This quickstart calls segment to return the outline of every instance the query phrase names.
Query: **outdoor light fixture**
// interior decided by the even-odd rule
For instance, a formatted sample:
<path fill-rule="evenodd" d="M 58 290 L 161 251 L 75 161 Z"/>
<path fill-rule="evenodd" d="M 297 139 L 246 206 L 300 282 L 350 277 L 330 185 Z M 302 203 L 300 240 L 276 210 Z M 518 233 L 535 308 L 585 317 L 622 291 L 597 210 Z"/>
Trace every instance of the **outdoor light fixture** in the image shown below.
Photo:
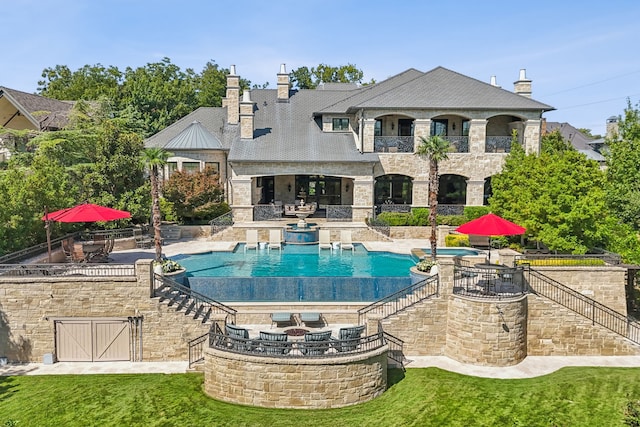
<path fill-rule="evenodd" d="M 349 183 L 347 183 L 345 189 L 347 193 L 349 190 Z"/>
<path fill-rule="evenodd" d="M 452 130 L 455 130 L 456 128 L 455 122 L 453 122 L 452 125 Z"/>
<path fill-rule="evenodd" d="M 391 129 L 394 130 L 394 124 L 392 121 L 391 125 Z"/>
<path fill-rule="evenodd" d="M 289 182 L 288 187 L 288 191 L 291 192 L 292 186 Z"/>

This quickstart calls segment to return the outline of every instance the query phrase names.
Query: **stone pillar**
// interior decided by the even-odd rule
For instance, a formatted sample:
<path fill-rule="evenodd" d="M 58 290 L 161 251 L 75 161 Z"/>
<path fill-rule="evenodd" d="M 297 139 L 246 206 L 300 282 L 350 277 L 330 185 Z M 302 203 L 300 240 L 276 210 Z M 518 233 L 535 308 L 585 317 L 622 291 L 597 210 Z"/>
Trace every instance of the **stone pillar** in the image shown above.
<path fill-rule="evenodd" d="M 153 274 L 153 260 L 145 259 L 140 259 L 135 262 L 135 272 L 137 280 L 136 283 L 140 286 L 146 286 L 149 290 L 150 299 L 154 297 Z"/>
<path fill-rule="evenodd" d="M 541 127 L 541 120 L 530 120 L 525 121 L 525 125 L 523 139 L 523 146 L 527 154 L 540 154 L 541 139 L 541 135 L 540 131 Z"/>
<path fill-rule="evenodd" d="M 251 196 L 252 194 L 252 178 L 234 178 L 232 184 L 233 201 L 234 201 L 232 208 L 234 220 L 236 222 L 242 222 L 253 221 L 253 208 Z"/>
<path fill-rule="evenodd" d="M 428 180 L 422 180 L 414 179 L 412 187 L 412 207 L 428 207 L 428 196 L 429 184 Z"/>
<path fill-rule="evenodd" d="M 454 262 L 453 258 L 447 257 L 439 257 L 438 260 L 439 293 L 441 298 L 445 299 L 453 293 L 454 279 Z"/>
<path fill-rule="evenodd" d="M 414 151 L 415 153 L 421 143 L 420 137 L 428 138 L 430 136 L 431 126 L 431 119 L 415 119 L 414 122 Z M 415 198 L 414 203 L 415 205 Z"/>
<path fill-rule="evenodd" d="M 383 314 L 367 314 L 365 322 L 366 326 L 366 330 L 363 336 L 369 336 L 380 332 L 380 321 L 383 317 Z"/>
<path fill-rule="evenodd" d="M 374 152 L 374 146 L 375 124 L 375 119 L 364 119 L 364 128 L 362 133 L 363 137 L 362 145 L 363 149 L 363 152 Z"/>
<path fill-rule="evenodd" d="M 485 152 L 486 138 L 486 132 L 487 120 L 483 119 L 474 119 L 470 121 L 469 136 L 469 153 L 474 154 L 480 154 Z"/>
<path fill-rule="evenodd" d="M 471 179 L 467 181 L 466 205 L 471 206 L 482 206 L 484 201 L 484 180 L 471 180 Z"/>

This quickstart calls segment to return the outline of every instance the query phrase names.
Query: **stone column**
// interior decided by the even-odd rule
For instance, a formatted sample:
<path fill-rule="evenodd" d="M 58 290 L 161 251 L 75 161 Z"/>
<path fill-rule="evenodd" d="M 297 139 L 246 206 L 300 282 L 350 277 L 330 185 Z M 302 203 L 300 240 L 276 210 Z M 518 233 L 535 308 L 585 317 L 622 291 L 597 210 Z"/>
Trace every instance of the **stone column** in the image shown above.
<path fill-rule="evenodd" d="M 523 146 L 527 154 L 540 154 L 541 137 L 540 130 L 541 124 L 541 120 L 528 120 L 525 122 L 525 126 L 523 138 Z"/>
<path fill-rule="evenodd" d="M 135 262 L 135 272 L 137 280 L 137 284 L 140 286 L 144 286 L 148 287 L 150 297 L 153 298 L 154 297 L 153 274 L 153 260 L 145 259 L 140 259 Z"/>
<path fill-rule="evenodd" d="M 453 258 L 444 257 L 442 258 L 438 258 L 438 262 L 439 292 L 441 298 L 445 299 L 449 297 L 453 292 L 454 280 L 454 263 Z"/>
<path fill-rule="evenodd" d="M 485 152 L 486 138 L 486 130 L 487 120 L 483 119 L 474 119 L 470 121 L 469 136 L 469 153 L 474 154 L 480 154 Z"/>
<path fill-rule="evenodd" d="M 232 182 L 233 207 L 232 208 L 234 220 L 236 222 L 244 222 L 253 221 L 253 209 L 251 197 L 252 193 L 252 179 L 250 178 L 234 178 Z"/>
<path fill-rule="evenodd" d="M 431 119 L 415 119 L 414 122 L 414 151 L 415 153 L 421 142 L 420 138 L 423 137 L 428 138 L 430 135 Z"/>
<path fill-rule="evenodd" d="M 356 177 L 353 181 L 353 191 L 352 220 L 354 221 L 363 222 L 372 215 L 374 180 L 371 176 L 365 177 Z"/>
<path fill-rule="evenodd" d="M 363 139 L 362 143 L 363 147 L 363 152 L 374 152 L 374 146 L 375 124 L 375 119 L 364 119 Z"/>
<path fill-rule="evenodd" d="M 484 180 L 470 179 L 467 182 L 466 205 L 471 206 L 482 206 L 484 201 Z"/>
<path fill-rule="evenodd" d="M 414 179 L 412 187 L 412 207 L 428 207 L 428 196 L 429 184 L 428 180 L 422 180 Z"/>

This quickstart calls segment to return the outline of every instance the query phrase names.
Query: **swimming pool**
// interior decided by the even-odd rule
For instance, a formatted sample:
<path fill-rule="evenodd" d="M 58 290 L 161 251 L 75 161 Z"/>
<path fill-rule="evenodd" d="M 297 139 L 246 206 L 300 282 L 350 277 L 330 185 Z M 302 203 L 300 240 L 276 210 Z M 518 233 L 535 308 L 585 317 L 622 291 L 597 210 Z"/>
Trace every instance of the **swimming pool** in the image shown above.
<path fill-rule="evenodd" d="M 388 252 L 369 252 L 361 245 L 356 245 L 356 252 L 323 250 L 319 253 L 317 245 L 284 245 L 282 251 L 261 249 L 244 252 L 244 244 L 239 244 L 233 252 L 211 252 L 193 255 L 181 255 L 172 258 L 187 268 L 189 277 L 378 277 L 389 277 L 408 276 L 410 267 L 416 264 L 417 259 L 409 255 L 396 254 Z"/>
<path fill-rule="evenodd" d="M 356 244 L 356 252 L 323 250 L 319 252 L 317 245 L 284 245 L 282 251 L 261 249 L 244 252 L 244 245 L 240 244 L 231 252 L 211 252 L 193 255 L 182 255 L 171 257 L 187 269 L 186 285 L 196 292 L 222 302 L 373 302 L 411 285 L 410 267 L 414 266 L 419 258 L 415 256 L 386 252 L 368 251 L 360 244 Z M 477 255 L 477 251 L 454 248 L 438 249 L 438 254 L 453 256 Z"/>

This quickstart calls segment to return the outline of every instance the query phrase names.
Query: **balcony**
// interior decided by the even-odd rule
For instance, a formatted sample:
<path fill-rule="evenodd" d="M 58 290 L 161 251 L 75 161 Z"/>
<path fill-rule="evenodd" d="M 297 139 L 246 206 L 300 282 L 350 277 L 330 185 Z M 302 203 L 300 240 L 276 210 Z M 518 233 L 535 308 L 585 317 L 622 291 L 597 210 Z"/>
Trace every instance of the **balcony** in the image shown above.
<path fill-rule="evenodd" d="M 511 149 L 512 136 L 486 136 L 485 151 L 487 153 L 509 153 Z"/>
<path fill-rule="evenodd" d="M 374 136 L 374 151 L 378 153 L 414 153 L 414 136 Z"/>
<path fill-rule="evenodd" d="M 461 153 L 469 153 L 469 136 L 442 136 L 443 139 L 449 142 L 450 146 L 450 152 Z"/>

